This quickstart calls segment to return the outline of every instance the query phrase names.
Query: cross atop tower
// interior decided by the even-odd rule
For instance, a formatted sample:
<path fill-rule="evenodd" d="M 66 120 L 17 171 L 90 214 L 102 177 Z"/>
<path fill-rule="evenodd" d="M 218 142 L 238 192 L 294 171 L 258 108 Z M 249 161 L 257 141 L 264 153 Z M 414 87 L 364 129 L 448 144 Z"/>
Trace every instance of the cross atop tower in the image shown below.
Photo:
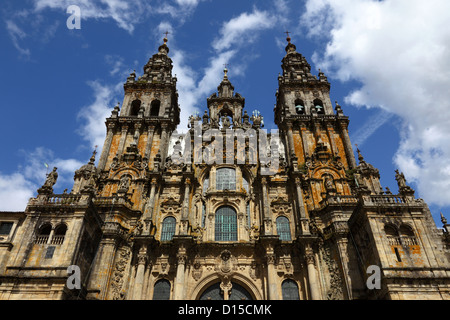
<path fill-rule="evenodd" d="M 286 33 L 287 37 L 287 39 L 286 39 L 290 44 L 291 39 L 290 36 L 290 32 L 289 31 L 287 31 L 283 33 Z"/>
<path fill-rule="evenodd" d="M 164 42 L 165 44 L 168 40 L 168 38 L 167 37 L 169 33 L 170 35 L 170 32 L 168 31 L 164 32 L 166 33 L 162 33 L 165 35 Z"/>
<path fill-rule="evenodd" d="M 224 76 L 227 77 L 228 68 L 229 64 L 225 63 L 224 66 L 224 71 L 223 69 L 224 73 Z"/>

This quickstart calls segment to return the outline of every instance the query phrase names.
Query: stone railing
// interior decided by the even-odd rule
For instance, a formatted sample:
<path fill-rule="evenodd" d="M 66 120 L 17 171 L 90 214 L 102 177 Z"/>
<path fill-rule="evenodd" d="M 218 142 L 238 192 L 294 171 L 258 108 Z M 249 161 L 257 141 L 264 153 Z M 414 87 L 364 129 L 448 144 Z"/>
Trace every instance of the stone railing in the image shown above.
<path fill-rule="evenodd" d="M 363 197 L 365 204 L 376 204 L 374 205 L 383 204 L 406 204 L 405 198 L 403 196 L 397 195 L 370 195 L 368 196 L 363 196 Z"/>
<path fill-rule="evenodd" d="M 64 242 L 65 236 L 66 235 L 53 235 L 52 239 L 51 240 L 51 244 L 54 245 L 60 245 Z"/>
<path fill-rule="evenodd" d="M 116 205 L 123 205 L 129 208 L 133 207 L 133 203 L 128 199 L 124 197 L 96 197 L 93 201 L 95 205 L 111 206 Z"/>
<path fill-rule="evenodd" d="M 40 235 L 36 237 L 34 243 L 37 244 L 47 244 L 49 237 L 49 235 Z"/>
<path fill-rule="evenodd" d="M 55 205 L 66 205 L 77 204 L 80 202 L 82 195 L 64 194 L 60 195 L 51 195 L 45 200 L 44 204 Z"/>

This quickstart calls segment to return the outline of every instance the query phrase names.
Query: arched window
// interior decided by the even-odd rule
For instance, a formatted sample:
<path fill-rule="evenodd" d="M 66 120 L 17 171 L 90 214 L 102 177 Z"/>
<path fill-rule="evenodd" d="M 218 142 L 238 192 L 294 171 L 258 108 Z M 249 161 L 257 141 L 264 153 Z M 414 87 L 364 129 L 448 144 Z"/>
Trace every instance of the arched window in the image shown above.
<path fill-rule="evenodd" d="M 235 170 L 231 168 L 221 168 L 216 170 L 216 190 L 236 190 L 236 177 Z"/>
<path fill-rule="evenodd" d="M 315 99 L 314 102 L 313 102 L 318 114 L 323 114 L 325 113 L 324 110 L 323 102 L 319 99 Z"/>
<path fill-rule="evenodd" d="M 404 224 L 402 224 L 399 229 L 401 243 L 404 245 L 417 245 L 417 240 L 415 236 L 414 232 L 411 227 L 408 226 Z"/>
<path fill-rule="evenodd" d="M 51 240 L 51 244 L 57 245 L 61 245 L 64 241 L 65 235 L 67 231 L 67 226 L 64 224 L 59 224 L 55 229 L 53 236 Z"/>
<path fill-rule="evenodd" d="M 225 299 L 223 291 L 220 287 L 220 283 L 215 283 L 207 288 L 202 294 L 198 300 L 223 300 Z M 228 300 L 253 300 L 251 295 L 245 288 L 238 284 L 232 281 L 231 292 L 229 296 L 228 295 Z"/>
<path fill-rule="evenodd" d="M 137 116 L 139 112 L 141 105 L 141 101 L 137 99 L 133 101 L 131 105 L 130 116 Z"/>
<path fill-rule="evenodd" d="M 216 212 L 215 217 L 215 241 L 237 241 L 237 216 L 236 212 L 233 208 L 228 206 L 220 207 Z"/>
<path fill-rule="evenodd" d="M 157 281 L 154 286 L 153 299 L 154 300 L 170 300 L 170 297 L 171 285 L 169 281 L 165 279 L 163 279 Z"/>
<path fill-rule="evenodd" d="M 389 225 L 385 225 L 384 229 L 388 240 L 388 244 L 391 245 L 400 245 L 400 240 L 399 235 L 397 229 L 393 226 Z"/>
<path fill-rule="evenodd" d="M 46 223 L 40 227 L 38 231 L 38 235 L 36 238 L 35 243 L 38 244 L 45 244 L 48 242 L 52 227 L 50 223 Z"/>
<path fill-rule="evenodd" d="M 245 288 L 240 285 L 236 283 L 232 282 L 232 288 L 231 293 L 229 297 L 229 300 L 253 300 L 252 296 L 250 294 Z"/>
<path fill-rule="evenodd" d="M 305 109 L 303 101 L 299 99 L 298 98 L 295 102 L 295 110 L 297 114 L 305 114 Z"/>
<path fill-rule="evenodd" d="M 152 100 L 150 112 L 150 116 L 155 116 L 155 117 L 159 116 L 160 108 L 160 101 L 158 100 L 154 100 L 153 102 Z"/>
<path fill-rule="evenodd" d="M 394 246 L 393 248 L 398 262 L 402 261 L 400 253 L 397 246 L 401 245 L 399 234 L 396 227 L 395 227 L 391 225 L 385 225 L 384 230 L 386 234 L 388 242 L 389 245 Z"/>
<path fill-rule="evenodd" d="M 162 224 L 161 241 L 171 241 L 175 233 L 176 225 L 176 219 L 173 217 L 168 217 L 164 219 Z"/>
<path fill-rule="evenodd" d="M 288 218 L 284 217 L 285 216 L 281 216 L 276 219 L 277 233 L 278 234 L 281 241 L 291 241 L 290 223 L 289 222 Z"/>
<path fill-rule="evenodd" d="M 282 282 L 282 292 L 283 300 L 300 300 L 299 295 L 299 291 L 298 286 L 296 282 L 290 279 L 288 279 Z"/>

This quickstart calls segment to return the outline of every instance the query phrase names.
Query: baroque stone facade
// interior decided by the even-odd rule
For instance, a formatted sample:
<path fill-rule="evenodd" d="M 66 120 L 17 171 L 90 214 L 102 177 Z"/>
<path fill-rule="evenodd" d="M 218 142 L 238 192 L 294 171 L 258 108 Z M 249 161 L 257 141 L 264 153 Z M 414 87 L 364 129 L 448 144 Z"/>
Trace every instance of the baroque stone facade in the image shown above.
<path fill-rule="evenodd" d="M 226 70 L 217 91 L 208 98 L 205 114 L 190 116 L 188 133 L 179 135 L 180 112 L 177 89 L 166 39 L 144 67 L 143 75 L 130 74 L 124 85 L 124 99 L 106 120 L 106 139 L 97 165 L 95 152 L 88 163 L 75 172 L 73 188 L 70 193 L 54 194 L 53 187 L 57 179 L 57 167 L 53 170 L 35 198 L 31 198 L 24 212 L 0 212 L 0 299 L 98 299 L 102 300 L 179 299 L 332 300 L 361 299 L 450 299 L 449 226 L 442 215 L 443 229 L 437 229 L 426 203 L 416 197 L 401 173 L 397 172 L 398 194 L 381 187 L 379 171 L 365 161 L 359 150 L 357 164 L 348 134 L 349 120 L 337 102 L 333 105 L 330 99 L 330 84 L 323 72 L 312 76 L 310 66 L 288 37 L 273 117 L 280 131 L 266 134 L 262 129 L 265 121 L 258 112 L 248 113 L 245 109 L 245 98 L 234 91 Z M 81 288 L 70 288 L 68 281 L 68 266 L 78 266 Z M 369 270 L 379 271 L 379 281 L 371 282 Z"/>

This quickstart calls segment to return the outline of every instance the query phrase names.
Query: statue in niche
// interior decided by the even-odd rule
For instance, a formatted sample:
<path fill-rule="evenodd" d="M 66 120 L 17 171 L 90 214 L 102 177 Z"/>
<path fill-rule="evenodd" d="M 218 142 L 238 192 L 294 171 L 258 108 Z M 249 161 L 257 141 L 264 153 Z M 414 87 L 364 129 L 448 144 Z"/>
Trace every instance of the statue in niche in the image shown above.
<path fill-rule="evenodd" d="M 329 175 L 326 175 L 324 178 L 324 183 L 325 189 L 327 193 L 330 192 L 335 192 L 336 190 L 336 188 L 334 182 L 333 177 Z"/>
<path fill-rule="evenodd" d="M 120 192 L 127 192 L 129 188 L 130 184 L 130 180 L 129 176 L 125 175 L 123 175 L 120 180 L 119 189 Z"/>
<path fill-rule="evenodd" d="M 229 116 L 223 116 L 222 119 L 222 125 L 224 129 L 229 129 L 231 125 L 231 123 L 228 117 Z"/>

